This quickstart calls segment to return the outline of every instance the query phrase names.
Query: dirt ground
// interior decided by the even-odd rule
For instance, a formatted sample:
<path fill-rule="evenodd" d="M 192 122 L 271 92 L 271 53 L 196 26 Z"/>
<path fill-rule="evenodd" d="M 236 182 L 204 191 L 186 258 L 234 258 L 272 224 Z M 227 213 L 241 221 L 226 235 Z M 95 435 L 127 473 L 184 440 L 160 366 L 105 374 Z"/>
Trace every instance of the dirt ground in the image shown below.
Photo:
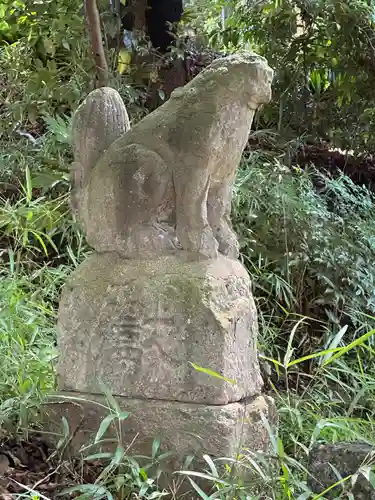
<path fill-rule="evenodd" d="M 53 499 L 64 489 L 74 485 L 89 483 L 93 484 L 103 466 L 97 462 L 87 462 L 62 460 L 54 450 L 40 437 L 34 437 L 27 440 L 16 438 L 0 441 L 0 500 L 10 500 L 21 494 L 28 494 L 31 499 L 33 491 L 36 499 Z M 73 498 L 80 493 L 64 495 L 58 498 Z"/>

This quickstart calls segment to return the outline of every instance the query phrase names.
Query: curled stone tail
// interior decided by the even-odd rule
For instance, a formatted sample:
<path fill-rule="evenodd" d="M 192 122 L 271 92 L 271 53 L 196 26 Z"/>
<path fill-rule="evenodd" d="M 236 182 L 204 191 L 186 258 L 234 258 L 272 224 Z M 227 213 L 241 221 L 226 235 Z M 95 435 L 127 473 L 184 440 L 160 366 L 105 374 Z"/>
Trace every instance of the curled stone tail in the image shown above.
<path fill-rule="evenodd" d="M 130 124 L 128 114 L 124 103 L 121 97 L 117 91 L 109 87 L 102 87 L 91 92 L 84 101 L 78 108 L 73 119 L 73 147 L 74 161 L 71 168 L 73 193 L 72 191 L 72 209 L 79 214 L 83 188 L 86 186 L 92 170 L 95 165 L 111 144 L 130 129 Z"/>

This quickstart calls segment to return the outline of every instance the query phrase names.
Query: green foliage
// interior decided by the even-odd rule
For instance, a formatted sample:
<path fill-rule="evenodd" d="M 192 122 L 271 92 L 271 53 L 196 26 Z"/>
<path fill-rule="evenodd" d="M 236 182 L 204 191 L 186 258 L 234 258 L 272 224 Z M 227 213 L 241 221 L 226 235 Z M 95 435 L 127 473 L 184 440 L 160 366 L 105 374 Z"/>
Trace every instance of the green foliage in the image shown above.
<path fill-rule="evenodd" d="M 242 500 L 263 498 L 278 500 L 284 500 L 292 498 L 317 500 L 320 496 L 310 492 L 308 485 L 308 463 L 310 450 L 317 444 L 327 441 L 348 440 L 360 440 L 374 445 L 374 405 L 371 413 L 363 414 L 359 394 L 366 395 L 374 401 L 375 389 L 374 376 L 353 376 L 353 386 L 342 384 L 339 380 L 342 369 L 351 374 L 356 373 L 343 360 L 349 349 L 350 345 L 331 349 L 331 358 L 326 351 L 317 352 L 315 358 L 316 371 L 313 376 L 305 379 L 301 371 L 301 387 L 289 388 L 281 393 L 275 390 L 281 422 L 279 434 L 262 415 L 262 422 L 269 434 L 271 448 L 267 453 L 246 449 L 240 450 L 236 457 L 213 458 L 203 454 L 203 467 L 195 471 L 195 456 L 187 457 L 182 469 L 174 474 L 179 479 L 172 498 L 179 498 L 180 481 L 185 479 L 199 498 L 208 499 L 230 500 L 234 498 Z M 91 402 L 98 405 L 108 413 L 103 419 L 95 436 L 80 449 L 85 461 L 100 459 L 107 465 L 93 483 L 74 486 L 60 493 L 79 492 L 86 498 L 129 498 L 131 492 L 141 498 L 158 498 L 169 493 L 157 487 L 164 467 L 164 462 L 171 454 L 161 452 L 163 443 L 154 439 L 150 457 L 129 456 L 121 445 L 121 422 L 129 418 L 129 414 L 121 410 L 115 399 L 104 386 L 106 404 Z M 371 459 L 364 462 L 358 471 L 337 481 L 334 485 L 340 485 L 343 495 L 348 495 L 361 474 L 370 482 L 374 465 Z M 117 446 L 113 452 L 99 452 L 96 447 L 106 443 L 106 434 L 109 428 L 114 432 Z M 289 348 L 285 357 L 284 369 L 293 376 L 293 371 L 303 360 L 293 358 L 293 350 Z M 375 332 L 369 332 L 353 348 L 361 355 L 369 338 Z M 68 423 L 64 422 L 60 447 L 64 450 L 64 443 L 70 440 Z M 211 491 L 202 491 L 201 479 L 212 486 Z M 65 397 L 61 399 L 70 399 L 74 402 L 86 401 L 79 397 Z M 300 320 L 289 335 L 291 341 L 298 328 Z M 325 368 L 330 363 L 329 371 Z"/>
<path fill-rule="evenodd" d="M 374 327 L 375 293 L 375 232 L 374 195 L 365 188 L 354 185 L 345 175 L 332 179 L 312 169 L 304 171 L 287 167 L 286 153 L 308 139 L 327 139 L 341 146 L 370 151 L 374 144 L 374 110 L 372 85 L 375 75 L 372 47 L 375 43 L 372 2 L 268 0 L 263 2 L 190 0 L 184 23 L 203 32 L 201 37 L 225 52 L 249 47 L 265 55 L 276 71 L 273 101 L 258 118 L 257 124 L 273 130 L 256 132 L 271 140 L 273 152 L 264 150 L 248 153 L 237 176 L 232 217 L 241 240 L 242 256 L 252 276 L 259 315 L 261 357 L 268 389 L 276 399 L 280 417 L 280 432 L 268 428 L 273 449 L 267 456 L 248 449 L 235 458 L 212 459 L 204 455 L 205 470 L 195 471 L 190 458 L 177 478 L 185 478 L 200 498 L 239 499 L 271 498 L 276 500 L 315 498 L 307 487 L 307 464 L 311 447 L 317 443 L 359 439 L 372 443 L 375 429 Z M 0 335 L 0 429 L 5 432 L 15 423 L 24 430 L 35 416 L 46 393 L 54 389 L 55 331 L 57 299 L 67 276 L 89 253 L 83 237 L 70 214 L 68 200 L 71 153 L 71 114 L 90 88 L 93 78 L 92 63 L 78 0 L 31 2 L 0 0 L 0 65 L 4 71 L 0 78 Z M 160 498 L 166 493 L 158 487 L 164 458 L 161 442 L 155 440 L 149 457 L 134 457 L 121 446 L 121 422 L 128 418 L 106 390 L 108 416 L 104 418 L 94 439 L 83 448 L 84 461 L 102 458 L 104 466 L 93 483 L 75 486 L 68 491 L 83 498 Z M 130 78 L 117 75 L 111 82 L 122 94 L 133 119 L 146 113 L 141 105 L 146 96 Z M 94 446 L 104 446 L 107 429 L 116 429 L 118 444 L 114 453 L 94 452 Z M 66 420 L 57 452 L 63 452 L 70 437 L 69 424 Z M 210 479 L 214 487 L 209 495 L 201 491 L 198 479 L 203 477 Z M 207 368 L 191 362 L 195 370 L 236 383 Z M 293 139 L 276 152 L 276 139 L 284 135 Z M 351 477 L 343 486 L 350 493 Z M 240 473 L 245 471 L 250 481 L 244 481 Z M 33 492 L 33 498 L 46 498 Z"/>
<path fill-rule="evenodd" d="M 303 134 L 313 140 L 328 140 L 340 147 L 362 151 L 375 148 L 373 122 L 374 109 L 372 84 L 375 76 L 373 49 L 375 39 L 374 2 L 359 0 L 326 0 L 302 1 L 297 0 L 233 1 L 225 2 L 221 0 L 206 2 L 196 0 L 191 2 L 193 10 L 197 10 L 200 29 L 206 30 L 211 43 L 220 50 L 231 51 L 241 48 L 252 49 L 264 55 L 275 70 L 274 97 L 272 104 L 268 106 L 262 118 L 264 124 L 275 127 L 282 133 L 290 132 L 299 136 Z M 226 19 L 223 27 L 222 10 L 224 6 Z"/>
<path fill-rule="evenodd" d="M 15 272 L 13 263 L 8 274 L 2 269 L 0 277 L 0 354 L 1 358 L 0 387 L 0 426 L 3 430 L 5 424 L 13 423 L 15 419 L 22 428 L 27 427 L 30 417 L 30 411 L 36 410 L 45 393 L 54 388 L 54 371 L 52 363 L 57 354 L 54 347 L 55 335 L 55 312 L 51 306 L 48 295 L 56 292 L 53 287 L 57 284 L 50 278 L 43 283 L 45 288 L 53 286 L 45 293 L 40 287 L 36 275 L 28 276 Z M 57 283 L 61 284 L 64 274 Z"/>
<path fill-rule="evenodd" d="M 0 133 L 9 132 L 17 122 L 26 123 L 35 127 L 41 112 L 52 114 L 57 111 L 61 113 L 75 106 L 89 82 L 92 63 L 86 56 L 88 47 L 84 31 L 83 17 L 80 13 L 81 2 L 76 0 L 66 0 L 39 2 L 7 1 L 0 2 L 0 46 L 0 65 L 4 73 L 4 81 L 0 86 L 0 96 L 5 104 L 1 111 L 1 126 Z"/>
<path fill-rule="evenodd" d="M 48 197 L 44 195 L 34 196 L 34 190 L 33 183 L 29 169 L 26 167 L 25 185 L 21 185 L 18 199 L 14 200 L 0 197 L 0 227 L 1 231 L 0 244 L 7 246 L 14 256 L 18 265 L 26 263 L 30 260 L 36 262 L 40 262 L 44 260 L 63 256 L 62 248 L 66 248 L 69 253 L 72 247 L 77 248 L 81 246 L 82 236 L 71 221 L 67 193 Z M 60 180 L 51 175 L 39 173 L 37 194 L 45 189 L 51 189 L 50 182 L 55 187 Z"/>
<path fill-rule="evenodd" d="M 21 0 L 0 0 L 0 66 L 3 71 L 0 81 L 0 138 L 6 139 L 17 131 L 30 132 L 35 136 L 45 131 L 50 116 L 64 126 L 62 115 L 70 115 L 92 88 L 95 78 L 94 64 L 83 15 L 83 0 L 34 1 L 28 2 Z M 143 116 L 145 111 L 142 105 L 146 99 L 145 88 L 130 84 L 123 76 L 117 74 L 117 51 L 105 48 L 111 71 L 111 85 L 118 89 L 132 115 Z M 102 2 L 102 27 L 107 35 L 113 35 L 111 30 L 115 29 L 108 2 Z M 107 25 L 108 17 L 111 22 Z"/>
<path fill-rule="evenodd" d="M 234 216 L 237 229 L 241 236 L 242 252 L 254 280 L 255 291 L 259 298 L 263 312 L 281 327 L 284 322 L 288 325 L 288 313 L 299 314 L 317 320 L 314 330 L 322 332 L 321 322 L 327 321 L 338 326 L 349 319 L 356 328 L 367 323 L 363 313 L 372 313 L 375 309 L 375 275 L 372 264 L 375 257 L 375 210 L 374 197 L 366 188 L 355 185 L 345 175 L 333 180 L 313 170 L 304 172 L 297 169 L 289 169 L 271 157 L 260 153 L 251 153 L 244 162 L 238 176 L 235 191 Z"/>

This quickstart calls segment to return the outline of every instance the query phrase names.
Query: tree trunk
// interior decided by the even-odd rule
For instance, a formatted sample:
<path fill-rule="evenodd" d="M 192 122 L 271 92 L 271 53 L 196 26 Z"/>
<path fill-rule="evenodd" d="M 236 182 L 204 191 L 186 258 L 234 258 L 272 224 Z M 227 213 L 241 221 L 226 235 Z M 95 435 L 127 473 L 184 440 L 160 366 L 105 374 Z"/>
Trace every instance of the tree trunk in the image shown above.
<path fill-rule="evenodd" d="M 92 51 L 96 67 L 97 77 L 96 87 L 104 87 L 108 85 L 109 77 L 108 67 L 105 55 L 102 39 L 101 26 L 99 12 L 97 7 L 96 0 L 85 0 L 86 14 L 87 23 L 90 34 Z"/>

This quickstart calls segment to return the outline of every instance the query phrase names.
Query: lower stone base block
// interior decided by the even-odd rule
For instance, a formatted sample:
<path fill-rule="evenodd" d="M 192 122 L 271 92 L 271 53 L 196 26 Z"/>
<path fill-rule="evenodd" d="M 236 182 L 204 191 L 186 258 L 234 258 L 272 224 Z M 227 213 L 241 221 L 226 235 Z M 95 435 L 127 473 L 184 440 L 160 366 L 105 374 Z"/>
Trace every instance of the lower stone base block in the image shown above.
<path fill-rule="evenodd" d="M 270 439 L 261 417 L 262 413 L 273 428 L 277 423 L 277 415 L 272 397 L 259 396 L 246 403 L 241 402 L 224 405 L 206 405 L 155 400 L 146 400 L 116 397 L 115 400 L 123 412 L 129 412 L 129 417 L 121 422 L 123 445 L 130 455 L 140 454 L 144 456 L 151 456 L 152 443 L 155 438 L 161 439 L 161 451 L 171 451 L 174 455 L 169 464 L 177 470 L 181 467 L 186 456 L 193 455 L 199 460 L 205 453 L 213 458 L 224 457 L 234 457 L 244 448 L 254 451 L 269 451 Z M 56 397 L 46 405 L 47 428 L 55 433 L 62 430 L 62 417 L 67 418 L 71 437 L 70 452 L 75 455 L 80 454 L 81 447 L 85 447 L 92 442 L 103 420 L 111 411 L 104 397 L 75 393 L 63 393 L 64 398 Z M 103 437 L 107 439 L 115 435 L 113 423 Z M 105 447 L 101 445 L 102 450 L 116 447 L 116 442 L 111 445 L 107 442 Z M 91 454 L 99 450 L 91 446 L 84 454 Z"/>

